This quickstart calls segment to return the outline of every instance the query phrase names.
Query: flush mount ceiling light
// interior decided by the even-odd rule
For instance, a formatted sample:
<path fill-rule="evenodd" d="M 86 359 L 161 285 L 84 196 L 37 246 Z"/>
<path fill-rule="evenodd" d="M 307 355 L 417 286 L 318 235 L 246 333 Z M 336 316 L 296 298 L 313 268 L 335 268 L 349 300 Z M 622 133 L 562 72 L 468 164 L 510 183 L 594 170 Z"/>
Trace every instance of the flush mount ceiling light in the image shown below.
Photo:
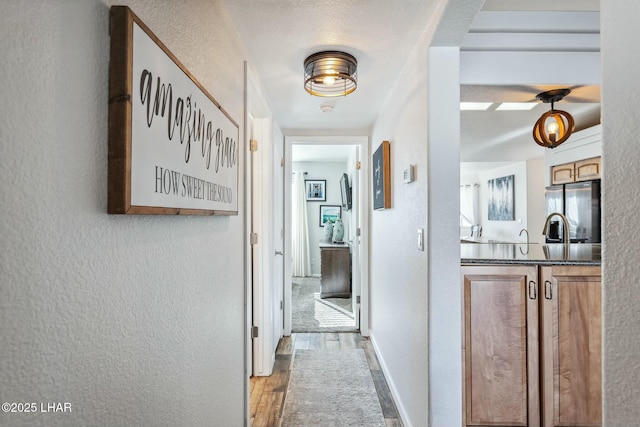
<path fill-rule="evenodd" d="M 306 58 L 304 62 L 304 86 L 306 91 L 312 95 L 323 97 L 332 97 L 345 96 L 353 92 L 357 86 L 357 61 L 352 55 L 338 51 L 323 51 L 312 55 Z"/>
<path fill-rule="evenodd" d="M 538 94 L 536 98 L 545 103 L 551 103 L 551 110 L 543 114 L 536 122 L 533 129 L 533 138 L 538 145 L 548 148 L 554 148 L 566 141 L 572 133 L 574 129 L 574 119 L 568 112 L 554 109 L 554 103 L 561 100 L 571 92 L 569 89 L 556 89 Z"/>

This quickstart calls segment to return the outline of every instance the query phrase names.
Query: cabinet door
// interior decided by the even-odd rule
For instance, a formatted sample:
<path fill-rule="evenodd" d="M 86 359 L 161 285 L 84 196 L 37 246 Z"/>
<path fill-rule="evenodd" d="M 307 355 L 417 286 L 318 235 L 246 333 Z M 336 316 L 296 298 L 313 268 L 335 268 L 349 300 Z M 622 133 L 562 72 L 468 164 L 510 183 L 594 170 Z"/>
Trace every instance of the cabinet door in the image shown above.
<path fill-rule="evenodd" d="M 533 266 L 462 266 L 462 280 L 464 299 L 463 322 L 463 417 L 465 425 L 539 426 L 538 331 L 537 268 Z"/>
<path fill-rule="evenodd" d="M 325 247 L 321 248 L 321 298 L 328 298 L 332 297 L 345 298 L 351 297 L 350 280 L 350 249 L 348 245 L 343 247 Z"/>
<path fill-rule="evenodd" d="M 553 266 L 541 268 L 541 361 L 543 423 L 544 427 L 557 426 L 600 426 L 602 422 L 602 389 L 601 364 L 602 345 L 601 286 L 601 267 L 575 266 Z"/>
<path fill-rule="evenodd" d="M 560 184 L 574 182 L 575 180 L 575 163 L 570 163 L 568 164 L 557 165 L 551 167 L 552 175 L 552 184 Z"/>
<path fill-rule="evenodd" d="M 575 180 L 578 181 L 590 180 L 599 179 L 601 176 L 601 158 L 599 157 L 583 160 L 575 163 Z"/>

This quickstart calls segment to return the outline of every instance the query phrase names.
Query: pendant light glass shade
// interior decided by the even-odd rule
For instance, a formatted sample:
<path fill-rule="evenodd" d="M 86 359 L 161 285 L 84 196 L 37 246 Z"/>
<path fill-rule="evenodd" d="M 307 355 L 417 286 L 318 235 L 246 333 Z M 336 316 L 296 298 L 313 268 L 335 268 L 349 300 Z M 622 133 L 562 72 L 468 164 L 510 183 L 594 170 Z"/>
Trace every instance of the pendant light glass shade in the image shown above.
<path fill-rule="evenodd" d="M 305 59 L 304 64 L 304 86 L 306 91 L 312 95 L 323 97 L 332 97 L 345 96 L 355 91 L 357 84 L 357 61 L 353 56 L 343 52 L 335 51 L 324 51 L 312 55 Z"/>
<path fill-rule="evenodd" d="M 556 89 L 538 94 L 536 98 L 546 103 L 551 103 L 551 110 L 544 113 L 536 122 L 533 128 L 533 137 L 536 143 L 541 146 L 547 148 L 554 148 L 566 141 L 573 132 L 575 123 L 573 118 L 568 112 L 554 109 L 554 103 L 562 99 L 571 92 L 569 89 Z"/>

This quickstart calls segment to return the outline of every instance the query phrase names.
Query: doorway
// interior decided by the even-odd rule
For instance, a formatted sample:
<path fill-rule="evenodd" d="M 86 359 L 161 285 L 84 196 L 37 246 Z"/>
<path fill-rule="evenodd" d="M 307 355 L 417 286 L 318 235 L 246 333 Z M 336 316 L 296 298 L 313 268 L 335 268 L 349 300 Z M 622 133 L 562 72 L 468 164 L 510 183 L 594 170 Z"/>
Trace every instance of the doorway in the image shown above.
<path fill-rule="evenodd" d="M 359 331 L 364 335 L 368 335 L 367 311 L 368 289 L 367 213 L 368 206 L 367 187 L 368 162 L 362 160 L 368 158 L 368 137 L 285 137 L 285 150 L 285 253 L 290 255 L 285 257 L 284 316 L 284 334 L 289 336 L 293 332 L 334 332 Z M 322 269 L 320 246 L 328 246 L 347 257 L 348 281 L 347 288 L 335 293 L 323 291 L 321 283 Z M 301 273 L 293 251 L 294 241 L 298 241 L 294 211 L 294 204 L 307 185 L 318 184 L 322 193 L 296 202 L 306 208 L 308 260 L 307 270 Z M 343 243 L 334 244 L 325 238 L 322 222 L 340 216 L 344 227 Z M 343 204 L 343 195 L 347 186 L 351 191 L 351 205 Z M 325 271 L 328 264 L 325 252 Z"/>
<path fill-rule="evenodd" d="M 353 297 L 351 265 L 351 249 L 354 244 L 354 208 L 351 196 L 351 185 L 357 175 L 355 164 L 357 145 L 302 145 L 294 144 L 292 148 L 292 202 L 290 207 L 292 219 L 292 301 L 292 333 L 313 332 L 357 332 L 357 303 Z"/>

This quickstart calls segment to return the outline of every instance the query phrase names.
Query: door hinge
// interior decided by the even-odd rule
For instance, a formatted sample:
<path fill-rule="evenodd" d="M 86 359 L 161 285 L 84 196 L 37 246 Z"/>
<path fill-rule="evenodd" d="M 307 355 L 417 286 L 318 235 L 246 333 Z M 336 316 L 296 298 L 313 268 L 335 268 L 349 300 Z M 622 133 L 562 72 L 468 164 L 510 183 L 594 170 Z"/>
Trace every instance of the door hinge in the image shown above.
<path fill-rule="evenodd" d="M 356 170 L 360 170 L 361 168 L 361 163 L 360 161 L 356 161 Z"/>
<path fill-rule="evenodd" d="M 283 167 L 285 166 L 285 163 L 284 158 L 281 158 L 280 166 Z"/>
<path fill-rule="evenodd" d="M 258 326 L 253 326 L 251 330 L 251 337 L 254 338 L 258 338 Z"/>
<path fill-rule="evenodd" d="M 280 304 L 280 310 L 284 309 L 283 308 L 283 302 L 281 299 Z"/>
<path fill-rule="evenodd" d="M 356 237 L 360 237 L 361 235 L 361 230 L 360 228 L 356 228 L 356 229 L 355 233 Z"/>
<path fill-rule="evenodd" d="M 356 297 L 356 303 L 359 304 L 361 303 L 361 296 L 359 295 L 357 296 Z"/>
<path fill-rule="evenodd" d="M 256 233 L 251 233 L 250 237 L 250 241 L 251 245 L 254 245 L 258 243 L 258 234 Z"/>
<path fill-rule="evenodd" d="M 258 142 L 259 141 L 251 139 L 253 140 L 250 140 L 250 151 L 253 152 L 254 152 L 258 150 Z"/>

